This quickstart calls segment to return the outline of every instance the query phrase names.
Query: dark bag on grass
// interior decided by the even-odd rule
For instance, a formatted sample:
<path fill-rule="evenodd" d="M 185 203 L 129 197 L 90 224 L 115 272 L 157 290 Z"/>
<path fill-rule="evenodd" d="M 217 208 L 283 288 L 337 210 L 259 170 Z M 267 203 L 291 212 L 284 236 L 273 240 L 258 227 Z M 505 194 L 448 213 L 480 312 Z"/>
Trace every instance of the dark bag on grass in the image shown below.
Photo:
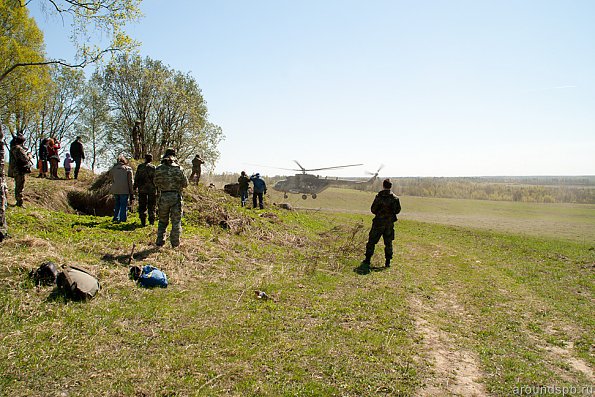
<path fill-rule="evenodd" d="M 83 300 L 92 298 L 96 295 L 100 288 L 100 285 L 97 279 L 85 270 L 83 269 L 71 266 L 63 266 L 63 271 L 58 274 L 57 280 L 57 284 L 59 288 L 64 290 L 68 295 L 74 299 L 79 299 Z"/>
<path fill-rule="evenodd" d="M 156 287 L 166 288 L 168 285 L 167 275 L 160 270 L 150 265 L 145 265 L 142 269 L 142 271 L 138 279 L 140 285 L 147 288 Z"/>
<path fill-rule="evenodd" d="M 30 271 L 30 277 L 32 277 L 37 285 L 51 285 L 55 283 L 57 278 L 58 272 L 56 264 L 50 261 L 42 263 L 38 269 Z"/>

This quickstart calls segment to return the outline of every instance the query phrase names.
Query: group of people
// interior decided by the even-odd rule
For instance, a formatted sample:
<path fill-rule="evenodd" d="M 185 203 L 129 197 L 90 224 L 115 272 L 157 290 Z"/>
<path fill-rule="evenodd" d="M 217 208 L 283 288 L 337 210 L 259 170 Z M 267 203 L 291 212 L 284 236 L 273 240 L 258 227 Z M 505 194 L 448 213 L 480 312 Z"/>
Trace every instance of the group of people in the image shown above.
<path fill-rule="evenodd" d="M 261 177 L 259 173 L 256 173 L 249 177 L 247 175 L 245 171 L 241 171 L 241 175 L 238 179 L 240 199 L 241 199 L 241 206 L 244 208 L 248 199 L 248 194 L 250 186 L 250 182 L 254 183 L 253 184 L 253 194 L 252 198 L 253 202 L 253 208 L 257 208 L 257 201 L 258 203 L 258 208 L 263 209 L 264 207 L 264 194 L 266 194 L 267 190 L 266 182 Z"/>
<path fill-rule="evenodd" d="M 175 149 L 167 149 L 161 160 L 161 164 L 157 167 L 152 164 L 153 158 L 152 154 L 146 154 L 144 162 L 137 167 L 136 178 L 132 169 L 128 164 L 128 160 L 122 155 L 118 157 L 117 163 L 107 172 L 112 183 L 110 190 L 115 200 L 113 222 L 126 222 L 127 216 L 128 204 L 134 201 L 136 191 L 138 196 L 138 211 L 141 224 L 145 226 L 148 218 L 149 224 L 153 225 L 155 221 L 157 202 L 158 204 L 158 224 L 156 246 L 165 246 L 165 234 L 168 225 L 171 221 L 172 226 L 169 238 L 172 247 L 177 247 L 180 243 L 182 208 L 182 190 L 188 186 L 188 180 L 176 157 Z"/>
<path fill-rule="evenodd" d="M 112 183 L 110 190 L 115 200 L 113 222 L 126 222 L 127 218 L 128 204 L 134 201 L 136 191 L 138 198 L 138 211 L 141 224 L 145 226 L 148 218 L 149 224 L 153 225 L 156 217 L 156 206 L 158 201 L 158 224 L 156 246 L 165 246 L 165 236 L 168 225 L 171 221 L 172 226 L 169 238 L 173 248 L 180 245 L 182 209 L 182 191 L 190 183 L 178 161 L 174 149 L 166 149 L 159 166 L 152 165 L 153 158 L 152 154 L 146 154 L 144 162 L 137 167 L 136 177 L 125 156 L 119 155 L 116 164 L 107 172 Z M 383 182 L 383 190 L 377 194 L 371 206 L 371 211 L 374 215 L 365 250 L 365 257 L 360 266 L 360 272 L 369 273 L 371 261 L 376 245 L 382 236 L 384 243 L 385 267 L 390 267 L 393 255 L 394 225 L 401 210 L 400 200 L 392 191 L 392 182 L 386 178 Z M 31 173 L 31 155 L 24 146 L 25 138 L 19 134 L 11 141 L 8 176 L 15 178 L 15 197 L 17 206 L 23 206 L 23 190 L 26 174 Z M 267 191 L 266 183 L 257 172 L 249 177 L 243 170 L 238 180 L 242 208 L 246 206 L 250 184 L 253 184 L 252 208 L 264 208 L 263 196 Z M 52 138 L 42 140 L 39 152 L 39 161 L 40 177 L 46 177 L 48 159 L 50 162 L 50 178 L 57 178 L 57 151 L 61 144 Z M 77 137 L 70 147 L 70 154 L 65 157 L 76 163 L 74 178 L 77 179 L 84 153 L 81 137 Z M 199 182 L 201 172 L 200 167 L 204 162 L 199 154 L 193 160 L 193 169 L 190 179 Z M 65 163 L 66 178 L 69 179 L 70 165 Z"/>
<path fill-rule="evenodd" d="M 31 173 L 31 168 L 33 156 L 24 145 L 26 138 L 22 135 L 17 135 L 10 141 L 9 161 L 8 176 L 15 179 L 15 197 L 17 206 L 23 206 L 23 193 L 25 182 L 25 175 Z M 60 179 L 58 175 L 59 161 L 60 161 L 59 152 L 61 145 L 57 139 L 51 138 L 42 138 L 38 150 L 38 165 L 39 173 L 38 178 Z M 77 179 L 81 164 L 85 157 L 80 135 L 70 144 L 70 153 L 66 153 L 64 163 L 65 175 L 66 179 L 70 179 L 71 163 L 75 163 L 74 179 Z"/>
<path fill-rule="evenodd" d="M 39 173 L 38 178 L 60 179 L 58 173 L 60 159 L 59 152 L 61 145 L 57 139 L 53 138 L 42 138 L 38 150 L 38 165 Z M 70 152 L 65 154 L 65 158 L 63 164 L 66 179 L 70 179 L 72 167 L 72 163 L 75 163 L 74 175 L 74 179 L 78 179 L 81 164 L 85 157 L 84 149 L 81 136 L 77 136 L 70 146 Z M 49 176 L 48 173 L 48 161 L 49 163 Z"/>

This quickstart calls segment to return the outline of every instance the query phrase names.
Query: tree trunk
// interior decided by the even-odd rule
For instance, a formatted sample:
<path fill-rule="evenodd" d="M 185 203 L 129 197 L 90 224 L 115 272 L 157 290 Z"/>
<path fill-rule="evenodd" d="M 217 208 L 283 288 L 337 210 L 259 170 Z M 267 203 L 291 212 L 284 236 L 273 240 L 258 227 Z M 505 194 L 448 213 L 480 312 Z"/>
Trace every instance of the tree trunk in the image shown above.
<path fill-rule="evenodd" d="M 4 134 L 1 123 L 0 125 L 0 243 L 6 237 L 8 228 L 7 226 L 5 210 L 7 207 L 7 188 L 6 179 L 4 171 Z"/>

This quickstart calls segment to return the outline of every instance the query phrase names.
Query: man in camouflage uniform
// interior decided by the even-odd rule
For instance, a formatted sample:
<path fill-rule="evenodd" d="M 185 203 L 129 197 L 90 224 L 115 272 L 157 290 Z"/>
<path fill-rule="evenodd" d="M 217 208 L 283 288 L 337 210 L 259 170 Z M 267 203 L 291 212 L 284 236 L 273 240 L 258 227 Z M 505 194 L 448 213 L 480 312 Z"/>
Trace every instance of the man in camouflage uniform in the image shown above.
<path fill-rule="evenodd" d="M 400 213 L 401 207 L 399 198 L 391 192 L 392 184 L 388 178 L 383 181 L 383 190 L 379 192 L 375 198 L 371 207 L 371 212 L 375 214 L 366 247 L 365 258 L 362 264 L 362 270 L 369 271 L 370 263 L 371 258 L 374 252 L 375 246 L 378 242 L 381 236 L 383 237 L 385 249 L 385 267 L 389 267 L 393 254 L 392 242 L 394 239 L 394 222 L 398 220 L 396 215 Z"/>
<path fill-rule="evenodd" d="M 179 246 L 180 242 L 182 207 L 182 190 L 188 186 L 188 180 L 183 170 L 177 161 L 174 149 L 167 149 L 160 164 L 155 171 L 154 183 L 160 194 L 158 216 L 159 218 L 156 245 L 162 247 L 165 243 L 165 232 L 171 217 L 172 228 L 170 235 L 170 241 L 173 247 Z"/>
<path fill-rule="evenodd" d="M 155 221 L 155 211 L 157 194 L 154 179 L 156 167 L 151 163 L 153 158 L 152 154 L 146 154 L 144 163 L 140 164 L 137 168 L 134 184 L 134 189 L 138 191 L 138 210 L 142 226 L 146 226 L 147 210 L 148 208 L 148 216 L 149 224 L 153 225 Z"/>
<path fill-rule="evenodd" d="M 204 164 L 204 161 L 200 155 L 201 154 L 197 154 L 192 161 L 192 172 L 189 179 L 192 180 L 196 179 L 196 185 L 198 185 L 201 175 L 201 165 Z"/>
<path fill-rule="evenodd" d="M 17 135 L 11 142 L 11 148 L 9 154 L 9 169 L 8 176 L 14 178 L 15 182 L 15 193 L 16 205 L 22 207 L 23 205 L 23 191 L 25 183 L 25 175 L 31 172 L 29 161 L 31 157 L 23 146 L 25 139 L 22 135 Z"/>

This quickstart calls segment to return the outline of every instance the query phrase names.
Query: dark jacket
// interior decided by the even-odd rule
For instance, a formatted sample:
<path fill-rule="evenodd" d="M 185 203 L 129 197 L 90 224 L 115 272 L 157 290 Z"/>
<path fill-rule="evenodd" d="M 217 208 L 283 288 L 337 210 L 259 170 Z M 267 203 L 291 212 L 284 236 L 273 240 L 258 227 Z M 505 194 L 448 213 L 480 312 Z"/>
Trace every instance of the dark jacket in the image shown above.
<path fill-rule="evenodd" d="M 247 176 L 243 175 L 245 176 L 241 176 L 238 178 L 239 188 L 240 191 L 247 191 L 249 188 L 250 179 Z"/>
<path fill-rule="evenodd" d="M 201 170 L 201 165 L 204 164 L 204 160 L 200 157 L 194 157 L 192 161 L 192 170 L 196 172 L 200 172 Z"/>
<path fill-rule="evenodd" d="M 83 146 L 81 142 L 77 140 L 76 140 L 71 143 L 70 148 L 70 154 L 73 160 L 84 160 L 85 158 L 84 150 Z"/>
<path fill-rule="evenodd" d="M 47 139 L 43 139 L 40 144 L 38 152 L 38 160 L 43 161 L 47 161 L 49 158 L 47 144 Z"/>
<path fill-rule="evenodd" d="M 156 166 L 150 163 L 141 163 L 137 168 L 136 175 L 134 179 L 134 189 L 138 189 L 139 193 L 155 193 L 156 189 L 154 181 Z"/>
<path fill-rule="evenodd" d="M 253 189 L 254 193 L 266 193 L 267 189 L 265 181 L 261 179 L 259 175 L 254 175 L 250 177 L 250 181 L 252 181 L 253 185 Z"/>
<path fill-rule="evenodd" d="M 381 222 L 394 222 L 398 219 L 396 215 L 400 213 L 401 207 L 399 198 L 390 191 L 390 190 L 386 189 L 379 192 L 376 196 L 372 204 L 371 208 L 371 212 L 375 214 L 374 221 Z"/>

